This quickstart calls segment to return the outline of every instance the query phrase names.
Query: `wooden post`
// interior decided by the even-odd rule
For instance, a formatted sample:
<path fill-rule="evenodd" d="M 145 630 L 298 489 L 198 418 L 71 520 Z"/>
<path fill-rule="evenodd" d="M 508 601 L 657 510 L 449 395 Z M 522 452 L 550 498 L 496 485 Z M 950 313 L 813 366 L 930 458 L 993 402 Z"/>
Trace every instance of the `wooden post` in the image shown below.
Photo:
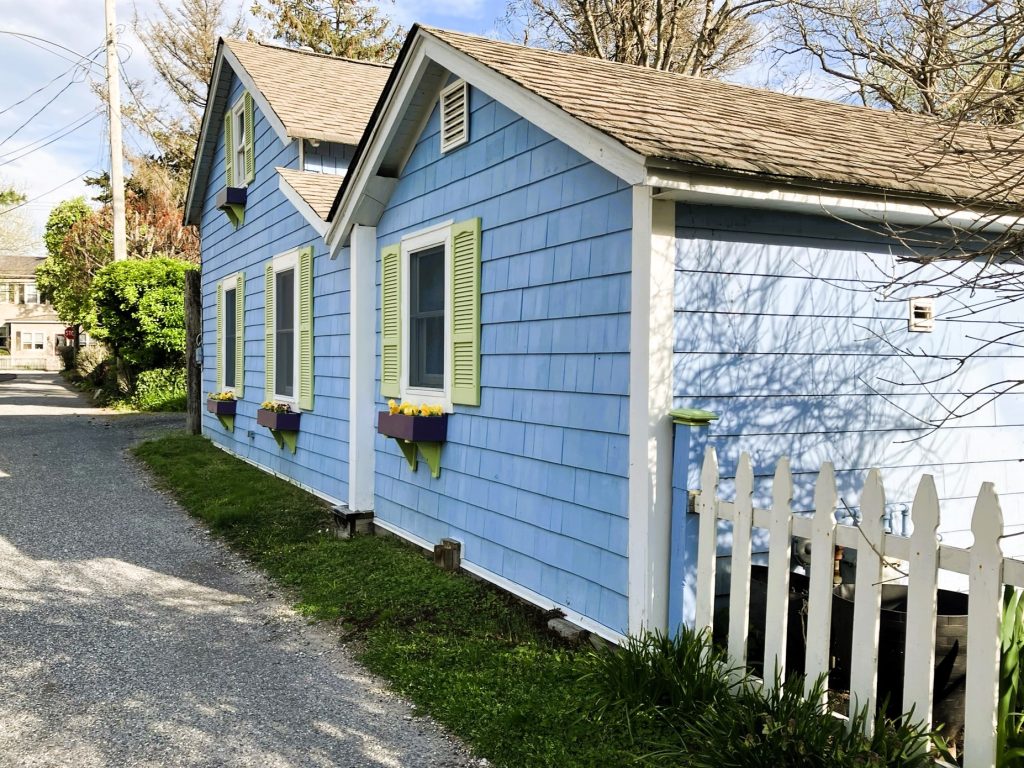
<path fill-rule="evenodd" d="M 202 322 L 201 270 L 190 270 L 185 272 L 185 319 L 186 341 L 187 397 L 187 428 L 190 434 L 201 434 L 202 397 L 202 372 L 196 358 L 197 347 L 201 344 Z"/>

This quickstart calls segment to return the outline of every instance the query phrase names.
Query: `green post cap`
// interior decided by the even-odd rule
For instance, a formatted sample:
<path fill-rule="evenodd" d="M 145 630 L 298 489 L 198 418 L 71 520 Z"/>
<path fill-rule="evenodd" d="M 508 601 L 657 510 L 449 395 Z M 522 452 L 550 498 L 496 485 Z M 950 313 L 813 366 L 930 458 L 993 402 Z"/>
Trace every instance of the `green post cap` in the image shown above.
<path fill-rule="evenodd" d="M 718 414 L 706 410 L 686 408 L 681 408 L 670 411 L 670 415 L 673 419 L 673 423 L 692 426 L 707 426 L 710 422 L 719 418 Z"/>

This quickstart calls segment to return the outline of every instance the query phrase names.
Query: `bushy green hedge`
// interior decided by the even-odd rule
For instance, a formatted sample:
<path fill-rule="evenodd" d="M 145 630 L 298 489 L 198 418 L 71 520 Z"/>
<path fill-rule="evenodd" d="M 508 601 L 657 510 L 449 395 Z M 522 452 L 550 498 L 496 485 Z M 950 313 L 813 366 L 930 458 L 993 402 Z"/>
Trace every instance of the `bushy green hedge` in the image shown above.
<path fill-rule="evenodd" d="M 146 411 L 183 411 L 186 407 L 186 371 L 182 368 L 162 368 L 143 371 L 137 377 L 135 383 L 135 392 L 129 403 L 136 409 Z"/>

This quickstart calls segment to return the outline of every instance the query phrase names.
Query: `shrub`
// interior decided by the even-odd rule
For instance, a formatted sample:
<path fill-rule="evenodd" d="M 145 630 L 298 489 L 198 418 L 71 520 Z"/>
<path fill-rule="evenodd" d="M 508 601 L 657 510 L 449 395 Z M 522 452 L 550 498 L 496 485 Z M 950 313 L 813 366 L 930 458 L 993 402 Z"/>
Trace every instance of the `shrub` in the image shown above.
<path fill-rule="evenodd" d="M 75 349 L 69 346 L 59 347 L 58 352 L 62 362 L 62 370 L 65 372 L 70 372 L 74 369 L 75 363 Z"/>
<path fill-rule="evenodd" d="M 106 376 L 106 369 L 110 364 L 110 353 L 108 349 L 100 344 L 80 348 L 74 358 L 74 366 L 72 370 L 72 378 L 79 381 L 85 381 L 97 387 L 102 385 Z"/>
<path fill-rule="evenodd" d="M 131 405 L 139 410 L 148 411 L 184 411 L 186 406 L 186 371 L 181 368 L 164 368 L 144 371 L 137 376 L 135 392 L 131 400 Z"/>

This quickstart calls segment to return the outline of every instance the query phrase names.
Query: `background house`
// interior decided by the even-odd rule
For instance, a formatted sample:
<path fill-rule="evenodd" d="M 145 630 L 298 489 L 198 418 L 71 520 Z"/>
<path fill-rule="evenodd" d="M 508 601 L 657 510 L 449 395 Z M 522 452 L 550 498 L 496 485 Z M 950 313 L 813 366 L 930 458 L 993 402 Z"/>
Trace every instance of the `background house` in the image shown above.
<path fill-rule="evenodd" d="M 0 351 L 0 366 L 6 367 L 60 370 L 61 363 L 57 350 L 64 342 L 65 324 L 61 323 L 52 306 L 41 301 L 35 284 L 35 269 L 41 260 L 33 257 L 9 256 L 0 256 Z"/>

